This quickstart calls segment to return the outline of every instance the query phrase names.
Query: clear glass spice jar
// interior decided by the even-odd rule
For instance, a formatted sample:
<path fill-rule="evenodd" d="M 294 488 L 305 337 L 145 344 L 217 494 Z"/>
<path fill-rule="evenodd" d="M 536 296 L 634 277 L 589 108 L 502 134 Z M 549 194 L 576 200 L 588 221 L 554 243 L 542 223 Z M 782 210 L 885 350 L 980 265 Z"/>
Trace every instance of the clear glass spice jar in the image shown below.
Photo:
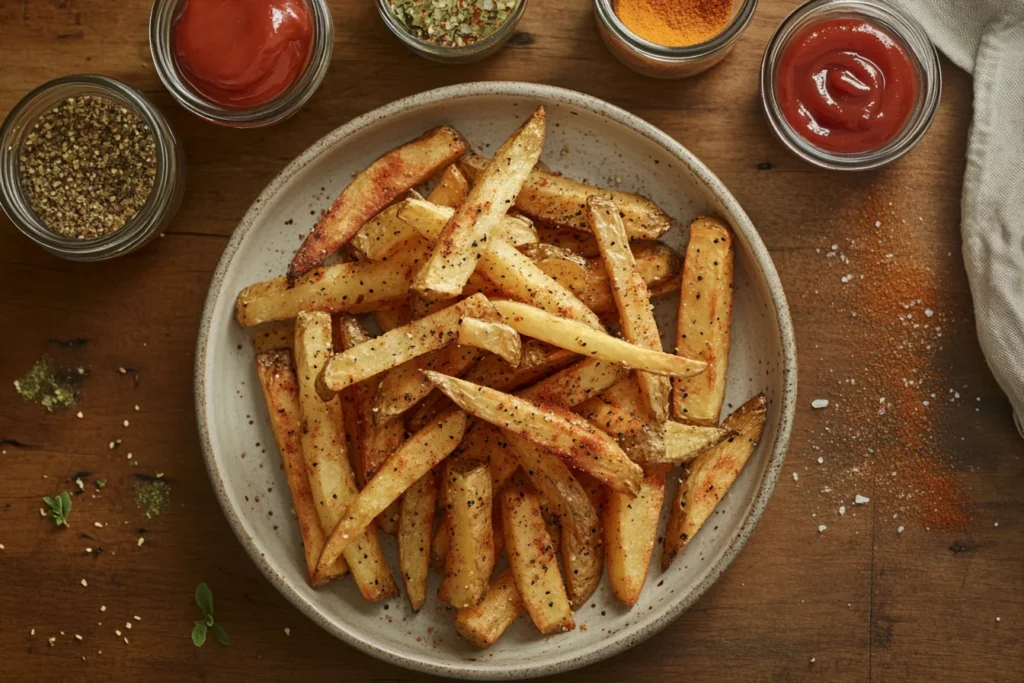
<path fill-rule="evenodd" d="M 138 249 L 162 232 L 177 212 L 185 190 L 185 161 L 182 146 L 160 111 L 139 91 L 115 79 L 98 75 L 73 75 L 47 82 L 26 95 L 11 111 L 0 129 L 0 205 L 16 228 L 48 252 L 74 261 L 98 261 L 118 257 Z M 92 96 L 109 100 L 130 110 L 148 126 L 154 138 L 156 154 L 156 170 L 153 186 L 142 208 L 120 228 L 108 234 L 91 239 L 81 239 L 62 235 L 47 226 L 34 211 L 22 179 L 21 160 L 26 141 L 40 117 L 65 100 L 81 96 Z"/>
<path fill-rule="evenodd" d="M 241 107 L 225 106 L 212 101 L 191 85 L 181 72 L 174 55 L 172 44 L 172 35 L 175 23 L 186 0 L 155 0 L 150 14 L 149 37 L 151 55 L 159 77 L 164 85 L 179 104 L 187 110 L 210 122 L 234 128 L 251 128 L 271 125 L 289 118 L 305 105 L 317 90 L 326 75 L 333 54 L 334 26 L 332 16 L 326 0 L 305 0 L 311 18 L 313 33 L 309 57 L 304 69 L 290 86 L 275 98 L 263 104 Z"/>
<path fill-rule="evenodd" d="M 380 15 L 385 24 L 398 39 L 415 53 L 429 60 L 444 63 L 468 63 L 481 60 L 499 51 L 514 33 L 526 9 L 527 0 L 520 0 L 508 17 L 495 32 L 483 40 L 464 46 L 449 47 L 426 41 L 412 34 L 392 13 L 392 0 L 376 0 Z"/>
<path fill-rule="evenodd" d="M 757 6 L 757 0 L 734 0 L 731 18 L 722 31 L 708 41 L 685 47 L 667 47 L 643 39 L 627 28 L 615 12 L 615 0 L 594 0 L 594 8 L 600 35 L 611 52 L 618 60 L 638 73 L 654 78 L 667 79 L 685 78 L 704 72 L 722 61 L 731 51 L 736 41 L 747 27 Z"/>

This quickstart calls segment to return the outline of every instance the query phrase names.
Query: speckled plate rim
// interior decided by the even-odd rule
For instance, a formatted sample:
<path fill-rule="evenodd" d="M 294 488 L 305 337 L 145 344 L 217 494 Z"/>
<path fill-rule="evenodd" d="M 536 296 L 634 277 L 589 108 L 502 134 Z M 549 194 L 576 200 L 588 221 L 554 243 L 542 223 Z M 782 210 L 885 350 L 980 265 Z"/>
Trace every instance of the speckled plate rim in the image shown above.
<path fill-rule="evenodd" d="M 216 268 L 205 303 L 198 336 L 194 382 L 197 421 L 204 460 L 219 503 L 233 531 L 254 562 L 278 591 L 315 623 L 343 641 L 386 662 L 436 675 L 476 680 L 523 679 L 569 671 L 606 659 L 638 644 L 663 629 L 695 603 L 732 563 L 762 517 L 783 464 L 794 417 L 797 388 L 796 342 L 789 309 L 780 278 L 769 253 L 749 218 L 725 186 L 699 159 L 669 135 L 635 115 L 595 97 L 583 93 L 547 85 L 506 81 L 487 81 L 448 86 L 406 97 L 357 117 L 324 136 L 291 162 L 257 197 L 233 233 Z M 261 209 L 301 169 L 354 134 L 389 117 L 438 102 L 478 96 L 505 96 L 527 98 L 582 108 L 634 130 L 665 149 L 689 169 L 725 207 L 733 220 L 733 228 L 742 234 L 763 274 L 775 310 L 783 353 L 780 419 L 765 471 L 743 521 L 703 580 L 687 593 L 680 595 L 668 611 L 637 627 L 636 631 L 615 633 L 598 647 L 575 653 L 560 653 L 554 661 L 526 662 L 512 669 L 467 661 L 466 666 L 442 664 L 395 649 L 383 648 L 364 640 L 322 614 L 318 607 L 297 592 L 266 560 L 253 538 L 246 531 L 239 513 L 232 507 L 214 457 L 205 405 L 205 375 L 213 313 L 222 294 L 228 270 L 245 238 L 258 225 Z"/>

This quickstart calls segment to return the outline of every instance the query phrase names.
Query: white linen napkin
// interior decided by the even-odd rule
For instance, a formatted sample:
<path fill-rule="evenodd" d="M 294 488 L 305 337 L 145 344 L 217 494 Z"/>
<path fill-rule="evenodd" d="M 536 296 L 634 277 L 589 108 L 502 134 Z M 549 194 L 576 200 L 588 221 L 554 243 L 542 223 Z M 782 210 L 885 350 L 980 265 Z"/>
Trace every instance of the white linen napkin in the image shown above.
<path fill-rule="evenodd" d="M 975 308 L 977 330 L 982 350 L 995 377 L 1013 405 L 1018 430 L 1024 437 L 1024 0 L 897 0 L 899 4 L 922 23 L 934 43 L 958 66 L 974 74 L 974 114 L 969 139 L 962 202 L 963 254 Z"/>

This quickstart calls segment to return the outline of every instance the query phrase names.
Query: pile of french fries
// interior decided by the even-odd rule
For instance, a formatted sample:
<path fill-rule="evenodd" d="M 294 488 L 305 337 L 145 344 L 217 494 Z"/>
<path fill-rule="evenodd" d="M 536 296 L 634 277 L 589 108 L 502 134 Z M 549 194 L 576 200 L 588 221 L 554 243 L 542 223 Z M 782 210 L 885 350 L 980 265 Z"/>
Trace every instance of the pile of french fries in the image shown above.
<path fill-rule="evenodd" d="M 752 455 L 765 425 L 766 398 L 755 396 L 719 424 L 726 384 L 733 294 L 733 246 L 730 228 L 714 216 L 694 220 L 684 259 L 656 240 L 671 227 L 667 214 L 645 197 L 589 186 L 540 169 L 547 117 L 541 107 L 488 159 L 471 154 L 459 133 L 443 126 L 382 156 L 352 180 L 304 241 L 284 277 L 254 284 L 237 295 L 236 320 L 253 331 L 257 370 L 298 518 L 310 583 L 318 587 L 349 573 L 367 601 L 395 597 L 399 588 L 381 548 L 380 532 L 396 536 L 401 578 L 414 611 L 425 604 L 430 566 L 444 573 L 438 596 L 453 608 L 455 629 L 472 645 L 487 648 L 524 612 L 543 635 L 574 629 L 574 611 L 586 602 L 607 572 L 615 599 L 635 605 L 647 578 L 670 472 L 682 467 L 664 538 L 661 564 L 664 571 L 699 530 Z M 664 352 L 650 298 L 680 292 L 676 353 Z M 371 337 L 356 315 L 372 313 L 382 333 Z M 437 183 L 425 199 L 416 189 L 431 178 Z"/>

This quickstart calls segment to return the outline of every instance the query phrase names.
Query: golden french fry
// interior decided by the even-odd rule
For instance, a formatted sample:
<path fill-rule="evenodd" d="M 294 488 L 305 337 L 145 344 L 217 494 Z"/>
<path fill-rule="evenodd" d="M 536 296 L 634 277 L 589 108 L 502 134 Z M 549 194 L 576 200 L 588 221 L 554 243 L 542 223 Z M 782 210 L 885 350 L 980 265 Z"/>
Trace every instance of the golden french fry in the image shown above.
<path fill-rule="evenodd" d="M 585 259 L 561 248 L 539 244 L 522 247 L 523 253 L 535 261 L 536 265 L 550 277 L 573 293 L 591 310 L 602 315 L 615 312 L 616 308 L 605 266 L 601 257 Z M 632 242 L 631 246 L 636 266 L 652 297 L 679 290 L 682 258 L 670 248 L 658 242 Z M 485 293 L 490 291 L 484 288 Z"/>
<path fill-rule="evenodd" d="M 665 445 L 663 458 L 659 460 L 655 456 L 639 462 L 644 465 L 668 465 L 673 466 L 687 463 L 706 450 L 729 438 L 736 436 L 736 432 L 723 428 L 684 424 L 670 420 L 665 423 L 664 441 Z"/>
<path fill-rule="evenodd" d="M 453 297 L 459 295 L 483 254 L 487 251 L 489 239 L 513 202 L 529 172 L 538 159 L 544 142 L 546 117 L 543 107 L 539 107 L 527 121 L 496 152 L 494 160 L 478 177 L 465 202 L 457 209 L 438 239 L 429 258 L 416 275 L 412 287 L 420 295 L 433 300 Z"/>
<path fill-rule="evenodd" d="M 442 589 L 451 605 L 456 608 L 470 607 L 480 602 L 486 592 L 495 561 L 495 547 L 493 535 L 491 477 L 485 462 L 476 462 L 455 458 L 447 462 L 445 477 L 449 541 L 445 562 L 445 574 Z"/>
<path fill-rule="evenodd" d="M 548 530 L 542 517 L 538 495 L 533 489 L 520 485 L 513 485 L 502 492 L 501 501 L 506 553 L 514 580 L 525 607 L 535 625 L 542 634 L 565 632 L 575 628 L 575 623 Z"/>
<path fill-rule="evenodd" d="M 735 431 L 737 435 L 704 452 L 688 465 L 688 474 L 680 484 L 670 509 L 670 516 L 665 535 L 661 565 L 663 570 L 667 569 L 678 554 L 696 534 L 735 481 L 757 446 L 765 424 L 767 403 L 764 395 L 760 394 L 749 400 L 726 419 L 722 426 L 727 429 Z"/>
<path fill-rule="evenodd" d="M 505 318 L 504 322 L 515 329 L 522 335 L 529 336 L 579 354 L 608 361 L 622 363 L 630 367 L 662 375 L 679 376 L 689 376 L 702 372 L 706 364 L 702 362 L 639 347 L 577 322 L 564 319 L 532 306 L 514 301 L 493 301 L 493 305 Z"/>
<path fill-rule="evenodd" d="M 482 649 L 493 645 L 505 631 L 525 609 L 516 586 L 512 570 L 508 568 L 499 574 L 483 598 L 477 605 L 457 610 L 454 617 L 454 624 L 459 635 L 472 645 Z"/>
<path fill-rule="evenodd" d="M 483 420 L 549 449 L 574 467 L 587 471 L 614 489 L 633 494 L 638 490 L 642 474 L 640 468 L 629 460 L 611 437 L 598 430 L 585 420 L 563 408 L 533 402 L 502 392 L 437 373 L 427 372 L 430 379 L 461 408 Z"/>
<path fill-rule="evenodd" d="M 631 499 L 613 491 L 609 492 L 607 504 L 604 510 L 604 526 L 606 537 L 606 563 L 612 592 L 616 599 L 628 605 L 634 605 L 638 600 L 646 579 L 653 549 L 655 543 L 665 490 L 665 473 L 663 469 L 646 473 L 638 495 Z"/>
<path fill-rule="evenodd" d="M 301 276 L 322 264 L 325 259 L 346 243 L 371 219 L 414 186 L 424 181 L 460 157 L 466 150 L 466 143 L 455 130 L 446 125 L 427 132 L 421 137 L 397 148 L 380 157 L 353 179 L 307 236 L 288 268 L 288 280 L 293 283 Z"/>
<path fill-rule="evenodd" d="M 300 529 L 310 584 L 316 587 L 342 575 L 348 570 L 344 558 L 337 558 L 334 563 L 328 563 L 318 576 L 315 570 L 317 560 L 325 544 L 325 534 L 319 517 L 307 474 L 301 444 L 301 413 L 299 405 L 299 387 L 292 365 L 292 354 L 286 350 L 277 350 L 256 355 L 257 372 L 267 405 L 269 420 L 282 458 L 296 516 Z"/>
<path fill-rule="evenodd" d="M 473 347 L 487 351 L 499 356 L 513 366 L 518 366 L 521 360 L 522 348 L 519 334 L 508 326 L 501 323 L 481 320 L 474 318 L 464 318 L 459 322 L 458 337 L 458 345 Z"/>
<path fill-rule="evenodd" d="M 317 380 L 322 396 L 339 391 L 352 384 L 362 381 L 454 342 L 457 336 L 459 319 L 470 316 L 488 320 L 498 319 L 491 303 L 481 294 L 476 294 L 431 315 L 390 331 L 372 340 L 335 355 L 328 360 Z"/>
<path fill-rule="evenodd" d="M 587 201 L 587 216 L 600 249 L 618 311 L 623 337 L 628 341 L 638 346 L 656 351 L 662 351 L 661 338 L 650 302 L 650 296 L 645 283 L 637 268 L 617 206 L 612 202 L 591 196 Z M 660 425 L 668 419 L 671 382 L 667 377 L 639 371 L 637 376 L 644 405 L 655 424 Z"/>
<path fill-rule="evenodd" d="M 424 370 L 433 370 L 452 375 L 461 375 L 471 368 L 486 355 L 485 352 L 472 346 L 466 346 L 456 343 L 406 362 L 386 372 L 376 390 L 374 418 L 380 421 L 399 419 L 402 414 L 416 405 L 433 391 L 434 386 L 424 374 Z"/>
<path fill-rule="evenodd" d="M 700 359 L 707 363 L 707 370 L 699 377 L 674 380 L 673 413 L 678 420 L 706 426 L 717 426 L 724 398 L 730 342 L 733 299 L 733 258 L 732 235 L 727 225 L 718 218 L 705 216 L 692 221 L 685 261 L 677 327 L 677 354 Z"/>
<path fill-rule="evenodd" d="M 315 379 L 321 367 L 332 351 L 332 323 L 330 315 L 322 312 L 299 312 L 295 325 L 295 361 L 303 429 L 301 443 L 310 486 L 323 528 L 332 530 L 340 519 L 346 507 L 358 493 L 355 478 L 349 462 L 340 399 L 336 396 L 325 402 L 316 394 Z M 342 554 L 363 597 L 370 601 L 377 601 L 398 594 L 391 572 L 380 546 L 376 526 L 372 525 Z"/>
<path fill-rule="evenodd" d="M 317 577 L 325 572 L 358 535 L 382 512 L 413 484 L 453 451 L 463 436 L 469 417 L 461 411 L 454 411 L 441 417 L 419 432 L 411 436 L 370 481 L 347 508 L 341 520 L 331 533 L 321 553 L 316 570 Z"/>
<path fill-rule="evenodd" d="M 382 261 L 401 249 L 407 249 L 421 244 L 425 244 L 418 231 L 399 218 L 399 212 L 409 200 L 404 199 L 383 210 L 361 228 L 353 237 L 349 245 L 365 258 L 371 261 Z"/>
<path fill-rule="evenodd" d="M 398 213 L 399 218 L 424 239 L 432 243 L 439 239 L 445 227 L 455 214 L 455 209 L 423 200 L 410 200 L 402 203 Z M 501 238 L 516 246 L 536 244 L 538 240 L 537 232 L 530 219 L 520 216 L 505 216 L 499 221 L 493 239 Z"/>
<path fill-rule="evenodd" d="M 580 257 L 587 259 L 600 256 L 600 251 L 592 234 L 577 230 L 541 224 L 537 229 L 539 243 L 561 248 Z"/>
<path fill-rule="evenodd" d="M 410 603 L 413 611 L 419 611 L 426 599 L 434 516 L 438 487 L 436 471 L 429 471 L 408 489 L 401 497 L 399 522 L 396 535 L 397 539 L 400 568 Z"/>
<path fill-rule="evenodd" d="M 438 182 L 437 186 L 430 193 L 428 201 L 447 207 L 454 208 L 459 206 L 465 201 L 469 191 L 469 183 L 457 165 L 451 164 L 446 168 Z"/>
<path fill-rule="evenodd" d="M 240 292 L 236 301 L 236 319 L 245 328 L 265 322 L 293 319 L 301 310 L 335 313 L 368 313 L 384 308 L 398 307 L 405 304 L 414 269 L 421 263 L 426 253 L 424 249 L 409 249 L 385 263 L 365 262 L 342 263 L 315 269 L 291 284 L 283 276 L 251 285 Z"/>
<path fill-rule="evenodd" d="M 294 323 L 282 321 L 263 326 L 252 332 L 251 341 L 256 354 L 282 349 L 292 350 L 294 345 Z"/>
<path fill-rule="evenodd" d="M 666 457 L 665 430 L 650 424 L 649 420 L 642 412 L 635 409 L 640 405 L 640 389 L 635 377 L 631 375 L 626 377 L 599 396 L 588 400 L 573 410 L 604 432 L 615 438 L 624 451 L 636 462 L 658 462 Z"/>
<path fill-rule="evenodd" d="M 614 202 L 619 206 L 626 229 L 631 239 L 657 239 L 671 227 L 671 220 L 653 201 L 636 194 L 592 187 L 565 177 L 534 170 L 529 174 L 515 200 L 516 208 L 531 217 L 560 227 L 589 231 L 590 225 L 586 218 L 585 205 L 588 197 L 597 196 Z M 486 158 L 468 154 L 459 161 L 459 166 L 471 181 L 475 182 L 489 162 Z"/>
<path fill-rule="evenodd" d="M 580 322 L 600 330 L 604 329 L 597 315 L 592 311 L 570 290 L 545 273 L 541 268 L 506 241 L 496 237 L 478 265 L 477 276 L 469 282 L 465 291 L 481 290 L 495 292 L 502 296 L 533 305 L 556 315 Z"/>
<path fill-rule="evenodd" d="M 374 317 L 383 332 L 387 332 L 398 327 L 408 324 L 413 321 L 411 310 L 407 307 L 395 307 L 397 308 L 380 310 L 374 312 Z"/>

